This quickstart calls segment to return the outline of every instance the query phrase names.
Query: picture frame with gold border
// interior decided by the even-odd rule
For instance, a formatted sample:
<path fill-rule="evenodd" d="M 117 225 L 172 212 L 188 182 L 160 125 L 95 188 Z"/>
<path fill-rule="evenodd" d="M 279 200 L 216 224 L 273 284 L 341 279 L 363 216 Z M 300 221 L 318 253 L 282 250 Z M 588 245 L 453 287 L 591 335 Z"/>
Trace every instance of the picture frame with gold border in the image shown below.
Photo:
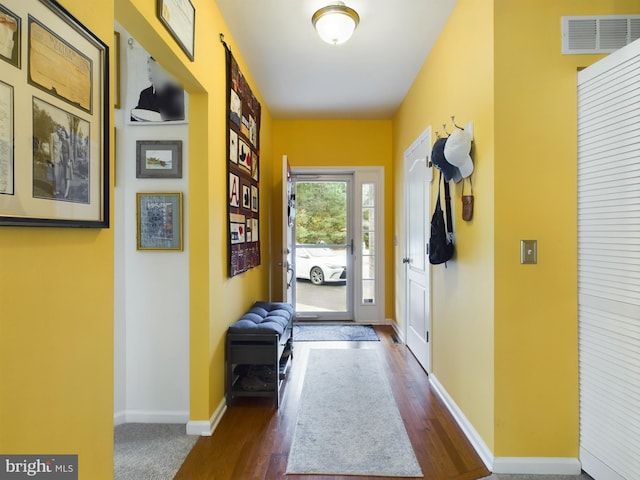
<path fill-rule="evenodd" d="M 136 199 L 137 250 L 170 251 L 183 251 L 182 199 L 182 192 L 137 192 Z"/>

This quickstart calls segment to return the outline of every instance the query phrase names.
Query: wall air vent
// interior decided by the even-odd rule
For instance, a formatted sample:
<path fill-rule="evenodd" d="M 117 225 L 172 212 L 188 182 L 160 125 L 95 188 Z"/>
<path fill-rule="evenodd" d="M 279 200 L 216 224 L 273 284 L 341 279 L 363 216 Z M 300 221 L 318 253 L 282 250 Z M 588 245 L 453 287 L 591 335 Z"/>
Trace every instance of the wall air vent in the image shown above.
<path fill-rule="evenodd" d="M 610 53 L 640 38 L 640 15 L 610 15 L 606 16 L 562 16 L 562 54 L 595 54 Z"/>

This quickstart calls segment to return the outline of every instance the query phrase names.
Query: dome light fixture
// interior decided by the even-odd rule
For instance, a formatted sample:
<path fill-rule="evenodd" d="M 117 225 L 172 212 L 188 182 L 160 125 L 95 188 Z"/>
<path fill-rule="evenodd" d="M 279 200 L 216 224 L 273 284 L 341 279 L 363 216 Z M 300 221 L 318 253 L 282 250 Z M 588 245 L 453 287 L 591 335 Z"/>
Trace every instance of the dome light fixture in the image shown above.
<path fill-rule="evenodd" d="M 312 17 L 312 23 L 318 34 L 322 40 L 330 44 L 336 45 L 344 43 L 351 37 L 360 19 L 358 13 L 353 9 L 348 7 L 341 1 L 337 1 L 320 9 L 315 12 Z"/>

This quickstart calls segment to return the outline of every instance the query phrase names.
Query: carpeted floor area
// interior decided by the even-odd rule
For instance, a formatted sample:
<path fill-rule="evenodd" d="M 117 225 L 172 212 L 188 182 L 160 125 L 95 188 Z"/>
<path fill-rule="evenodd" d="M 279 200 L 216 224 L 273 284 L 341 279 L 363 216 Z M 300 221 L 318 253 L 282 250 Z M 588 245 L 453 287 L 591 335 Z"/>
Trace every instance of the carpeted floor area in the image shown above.
<path fill-rule="evenodd" d="M 114 430 L 114 480 L 172 480 L 179 469 L 198 438 L 198 436 L 185 435 L 185 425 L 179 424 L 148 424 L 132 423 L 116 426 Z"/>

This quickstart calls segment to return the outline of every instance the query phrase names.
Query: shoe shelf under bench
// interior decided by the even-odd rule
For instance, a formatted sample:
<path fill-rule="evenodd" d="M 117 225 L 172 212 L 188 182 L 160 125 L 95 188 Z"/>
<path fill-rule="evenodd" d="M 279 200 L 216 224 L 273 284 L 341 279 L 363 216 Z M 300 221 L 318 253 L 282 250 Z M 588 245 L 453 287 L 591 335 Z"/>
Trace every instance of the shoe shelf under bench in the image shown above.
<path fill-rule="evenodd" d="M 276 408 L 279 408 L 281 391 L 292 360 L 292 330 L 291 323 L 282 335 L 275 333 L 227 333 L 225 359 L 226 357 L 225 378 L 226 403 L 229 407 L 234 397 L 270 397 L 274 399 Z"/>

